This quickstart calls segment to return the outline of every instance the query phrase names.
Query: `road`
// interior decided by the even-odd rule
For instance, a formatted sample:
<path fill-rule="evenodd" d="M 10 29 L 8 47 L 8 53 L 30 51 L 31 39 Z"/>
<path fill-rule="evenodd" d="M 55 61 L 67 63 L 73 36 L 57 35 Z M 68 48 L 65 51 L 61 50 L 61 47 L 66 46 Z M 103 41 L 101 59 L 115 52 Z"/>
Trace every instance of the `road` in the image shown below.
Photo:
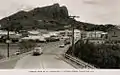
<path fill-rule="evenodd" d="M 61 59 L 63 58 L 59 57 L 61 56 L 59 55 L 63 53 L 65 48 L 59 48 L 59 45 L 63 43 L 64 42 L 50 42 L 52 43 L 42 44 L 41 45 L 43 50 L 43 54 L 39 56 L 32 56 L 32 54 L 30 55 L 28 55 L 22 58 L 18 61 L 17 62 L 17 63 L 14 69 L 73 69 L 75 68 Z"/>

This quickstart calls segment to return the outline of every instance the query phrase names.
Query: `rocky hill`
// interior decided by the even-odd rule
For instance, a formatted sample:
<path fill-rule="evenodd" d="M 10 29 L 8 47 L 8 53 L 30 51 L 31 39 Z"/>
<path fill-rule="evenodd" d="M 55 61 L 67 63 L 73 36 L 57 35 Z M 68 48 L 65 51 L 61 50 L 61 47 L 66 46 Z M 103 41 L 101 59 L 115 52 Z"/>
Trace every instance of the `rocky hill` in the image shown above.
<path fill-rule="evenodd" d="M 52 4 L 54 5 L 43 7 L 38 7 L 32 10 L 25 12 L 27 11 L 20 11 L 10 16 L 4 18 L 0 20 L 0 23 L 2 27 L 2 29 L 8 29 L 9 27 L 9 30 L 14 30 L 29 29 L 37 29 L 37 28 L 41 29 L 56 30 L 64 29 L 64 26 L 71 24 L 70 21 L 71 23 L 70 19 L 71 20 L 69 17 L 68 11 L 66 7 L 67 6 L 61 6 L 58 4 Z M 115 26 L 110 24 L 104 25 L 99 25 L 93 24 L 82 22 L 77 21 L 73 20 L 75 21 L 74 23 L 76 28 L 85 30 L 89 31 L 98 30 L 105 31 L 109 31 L 107 30 L 115 27 Z"/>
<path fill-rule="evenodd" d="M 25 11 L 20 11 L 15 14 L 12 15 L 8 17 L 6 17 L 1 20 L 0 19 L 0 24 L 1 24 L 3 29 L 5 29 L 9 27 L 10 30 L 23 29 L 29 29 L 40 28 L 55 29 L 59 28 L 63 28 L 63 24 L 67 23 L 68 21 L 68 11 L 66 7 L 65 6 L 61 6 L 61 8 L 59 4 L 54 4 L 54 5 L 43 7 L 40 8 L 40 7 L 34 9 L 27 12 Z M 54 23 L 48 23 L 44 21 L 54 21 L 54 20 L 61 23 L 61 25 L 59 25 L 53 22 Z"/>

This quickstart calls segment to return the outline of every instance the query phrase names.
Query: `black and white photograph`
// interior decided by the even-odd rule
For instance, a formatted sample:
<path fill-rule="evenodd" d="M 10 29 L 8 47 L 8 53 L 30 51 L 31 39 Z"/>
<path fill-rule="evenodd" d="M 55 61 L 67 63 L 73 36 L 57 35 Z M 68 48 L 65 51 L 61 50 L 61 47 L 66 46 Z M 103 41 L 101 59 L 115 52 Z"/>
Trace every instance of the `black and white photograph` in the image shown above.
<path fill-rule="evenodd" d="M 22 69 L 120 69 L 120 7 L 120 0 L 0 0 L 0 69 L 13 69 L 17 70 Z"/>

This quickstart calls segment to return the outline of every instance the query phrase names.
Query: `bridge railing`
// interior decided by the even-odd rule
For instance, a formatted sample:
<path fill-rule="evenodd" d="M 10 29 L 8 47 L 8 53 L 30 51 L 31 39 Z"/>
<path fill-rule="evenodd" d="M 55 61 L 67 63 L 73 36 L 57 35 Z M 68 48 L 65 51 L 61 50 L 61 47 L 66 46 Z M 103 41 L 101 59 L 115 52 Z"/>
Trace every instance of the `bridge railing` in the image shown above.
<path fill-rule="evenodd" d="M 97 69 L 95 67 L 79 59 L 68 54 L 65 54 L 64 57 L 72 61 L 73 62 L 74 62 L 81 67 L 87 69 Z"/>
<path fill-rule="evenodd" d="M 63 56 L 68 59 L 77 64 L 78 66 L 79 64 L 82 68 L 93 69 L 98 69 L 96 67 L 92 66 L 92 65 L 85 62 L 79 59 L 68 54 L 66 54 L 66 53 L 70 46 L 71 46 L 73 45 L 69 45 L 69 47 L 68 45 L 64 52 Z M 76 43 L 78 40 L 75 41 L 75 42 Z"/>

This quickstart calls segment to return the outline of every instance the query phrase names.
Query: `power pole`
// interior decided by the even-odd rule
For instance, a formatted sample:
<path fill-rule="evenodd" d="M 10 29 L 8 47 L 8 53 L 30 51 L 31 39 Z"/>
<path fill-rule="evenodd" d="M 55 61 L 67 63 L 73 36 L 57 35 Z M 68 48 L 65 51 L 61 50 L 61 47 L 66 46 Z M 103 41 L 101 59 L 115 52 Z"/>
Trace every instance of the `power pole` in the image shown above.
<path fill-rule="evenodd" d="M 74 49 L 75 47 L 74 42 L 75 44 L 74 39 L 74 28 L 75 22 L 75 18 L 79 18 L 79 16 L 68 16 L 72 18 L 72 56 L 74 56 Z"/>
<path fill-rule="evenodd" d="M 95 35 L 95 40 L 96 38 L 96 26 L 94 29 Z"/>
<path fill-rule="evenodd" d="M 7 39 L 6 43 L 7 41 L 7 56 L 9 59 L 9 29 L 8 27 Z"/>
<path fill-rule="evenodd" d="M 84 27 L 82 26 L 80 36 L 82 37 L 80 37 L 82 41 L 84 37 Z"/>
<path fill-rule="evenodd" d="M 7 41 L 6 39 L 7 47 L 7 56 L 9 59 L 9 45 L 10 41 L 9 36 L 9 22 L 8 24 L 9 20 L 8 18 L 8 22 L 6 23 L 8 23 L 7 30 Z"/>
<path fill-rule="evenodd" d="M 72 26 L 72 56 L 74 56 L 74 23 Z"/>

